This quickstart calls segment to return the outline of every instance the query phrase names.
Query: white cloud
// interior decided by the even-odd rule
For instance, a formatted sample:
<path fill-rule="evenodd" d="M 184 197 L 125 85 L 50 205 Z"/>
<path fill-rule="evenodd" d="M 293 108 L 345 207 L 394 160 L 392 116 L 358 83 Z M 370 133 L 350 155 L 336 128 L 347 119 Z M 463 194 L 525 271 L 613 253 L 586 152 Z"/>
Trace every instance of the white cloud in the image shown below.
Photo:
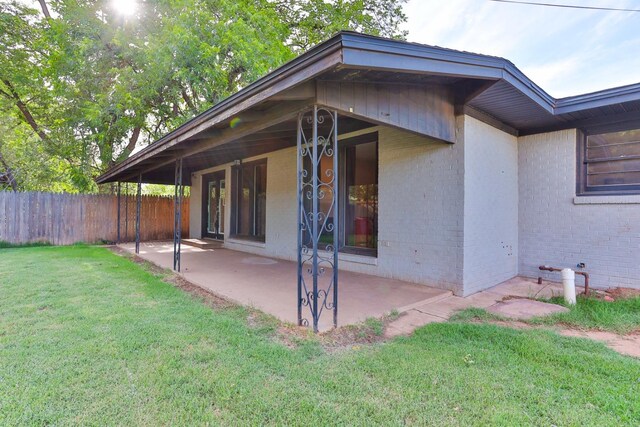
<path fill-rule="evenodd" d="M 408 40 L 456 49 L 505 57 L 510 60 L 545 90 L 555 96 L 566 96 L 640 81 L 640 17 L 640 13 L 596 11 L 521 5 L 492 2 L 487 0 L 410 0 L 405 9 L 409 20 L 405 28 L 409 31 Z M 599 1 L 598 6 L 635 7 L 640 5 L 631 1 L 623 2 Z"/>

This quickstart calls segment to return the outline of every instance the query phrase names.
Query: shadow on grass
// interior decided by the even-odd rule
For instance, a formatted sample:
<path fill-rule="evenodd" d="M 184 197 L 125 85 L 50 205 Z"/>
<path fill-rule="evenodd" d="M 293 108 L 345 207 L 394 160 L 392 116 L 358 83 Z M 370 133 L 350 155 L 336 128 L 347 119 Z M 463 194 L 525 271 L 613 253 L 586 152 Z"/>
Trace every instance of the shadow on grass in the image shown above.
<path fill-rule="evenodd" d="M 11 243 L 6 241 L 0 240 L 0 249 L 24 248 L 26 248 L 52 246 L 51 242 L 39 241 L 19 244 Z"/>

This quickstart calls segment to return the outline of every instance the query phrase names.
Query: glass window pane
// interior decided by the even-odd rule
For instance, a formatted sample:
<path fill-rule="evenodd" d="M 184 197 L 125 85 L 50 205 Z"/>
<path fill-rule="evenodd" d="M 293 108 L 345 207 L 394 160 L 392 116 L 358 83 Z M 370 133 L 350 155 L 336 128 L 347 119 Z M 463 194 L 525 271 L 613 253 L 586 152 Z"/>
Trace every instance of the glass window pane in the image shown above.
<path fill-rule="evenodd" d="M 215 222 L 216 224 L 216 216 L 217 212 L 216 211 L 217 199 L 216 182 L 211 180 L 208 184 L 209 190 L 208 216 L 208 224 L 207 231 L 210 233 L 215 233 L 216 231 Z"/>
<path fill-rule="evenodd" d="M 345 177 L 346 199 L 344 204 L 345 208 L 345 245 L 355 247 L 377 249 L 377 221 L 378 195 L 377 168 L 378 164 L 377 147 L 377 142 L 369 142 L 348 147 L 345 152 Z"/>
<path fill-rule="evenodd" d="M 220 195 L 218 203 L 218 213 L 219 217 L 218 222 L 219 234 L 224 235 L 225 211 L 226 200 L 225 191 L 225 180 L 220 180 Z"/>
<path fill-rule="evenodd" d="M 632 185 L 640 183 L 640 171 L 636 172 L 614 172 L 606 174 L 588 175 L 588 186 L 602 186 L 625 185 Z"/>
<path fill-rule="evenodd" d="M 332 228 L 328 225 L 332 223 L 336 216 L 331 207 L 333 196 L 332 191 L 333 187 L 328 185 L 320 186 L 319 191 L 325 192 L 324 197 L 318 199 L 318 206 L 319 212 L 326 213 L 330 213 L 319 239 L 319 247 L 324 248 L 329 244 L 333 244 L 333 232 L 327 230 Z M 333 178 L 333 157 L 329 156 L 324 156 L 320 158 L 319 172 L 319 180 L 326 183 L 330 183 Z M 312 175 L 312 165 L 309 157 L 303 158 L 303 167 L 308 173 L 308 181 Z M 312 198 L 307 197 L 306 193 L 303 200 L 305 211 L 308 213 L 312 211 Z M 303 243 L 308 246 L 311 246 L 311 230 L 306 230 L 303 234 Z M 310 186 L 308 191 L 312 191 Z M 318 227 L 322 227 L 321 223 Z"/>
<path fill-rule="evenodd" d="M 589 163 L 588 162 L 587 169 L 588 174 L 597 174 L 615 172 L 636 171 L 640 171 L 640 159 L 627 159 L 623 160 L 606 161 Z"/>
<path fill-rule="evenodd" d="M 251 201 L 251 197 L 253 182 L 253 172 L 252 168 L 243 167 L 241 171 L 241 182 L 240 193 L 238 199 L 239 205 L 238 214 L 239 212 L 238 225 L 238 234 L 243 235 L 250 235 L 251 228 L 251 216 L 252 210 Z"/>
<path fill-rule="evenodd" d="M 620 143 L 633 142 L 640 142 L 640 129 L 634 129 L 625 131 L 608 133 L 593 135 L 588 136 L 587 143 L 588 148 L 614 144 Z"/>
<path fill-rule="evenodd" d="M 590 147 L 587 150 L 587 160 L 606 158 L 636 156 L 640 156 L 640 142 L 630 142 L 626 143 L 619 143 L 607 145 Z"/>
<path fill-rule="evenodd" d="M 266 164 L 264 163 L 255 166 L 254 173 L 254 183 L 255 187 L 254 198 L 254 230 L 253 235 L 264 239 L 266 227 Z"/>
<path fill-rule="evenodd" d="M 251 237 L 260 240 L 264 240 L 266 232 L 266 197 L 267 163 L 263 161 L 244 164 L 235 169 L 235 174 L 237 184 L 232 189 L 234 196 L 233 200 L 236 201 L 236 206 L 232 208 L 235 216 L 232 220 L 232 224 L 235 224 L 235 231 L 231 230 L 236 236 Z"/>
<path fill-rule="evenodd" d="M 586 151 L 584 161 L 586 165 L 586 187 L 601 187 L 605 189 L 610 186 L 640 186 L 640 129 L 631 130 L 592 135 L 588 136 L 586 142 Z"/>

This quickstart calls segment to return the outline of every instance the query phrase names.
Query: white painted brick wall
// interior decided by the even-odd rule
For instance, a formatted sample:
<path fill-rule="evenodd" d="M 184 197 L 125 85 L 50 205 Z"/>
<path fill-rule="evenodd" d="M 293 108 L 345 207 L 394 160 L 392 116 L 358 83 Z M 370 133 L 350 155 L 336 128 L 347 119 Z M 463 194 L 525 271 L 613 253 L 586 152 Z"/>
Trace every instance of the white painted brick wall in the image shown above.
<path fill-rule="evenodd" d="M 466 115 L 464 121 L 464 148 L 465 164 L 464 187 L 464 295 L 468 295 L 490 287 L 516 276 L 518 271 L 518 151 L 517 138 Z"/>
<path fill-rule="evenodd" d="M 296 240 L 296 184 L 295 180 L 296 172 L 296 157 L 295 148 L 290 148 L 273 152 L 266 155 L 248 158 L 242 160 L 249 161 L 267 157 L 267 167 L 266 234 L 265 243 L 236 240 L 229 238 L 229 232 L 231 225 L 231 205 L 229 197 L 232 191 L 231 178 L 231 164 L 227 164 L 197 172 L 192 178 L 192 184 L 190 202 L 190 234 L 192 238 L 201 238 L 201 197 L 202 175 L 224 169 L 226 174 L 226 180 L 227 202 L 225 206 L 225 247 L 230 249 L 291 260 L 295 259 Z"/>
<path fill-rule="evenodd" d="M 462 292 L 463 171 L 463 143 L 451 145 L 387 127 L 378 127 L 379 141 L 379 246 L 377 259 L 352 256 L 341 257 L 340 268 L 353 271 L 410 281 Z M 247 244 L 227 239 L 225 246 L 232 249 L 290 260 L 296 259 L 296 158 L 295 148 L 268 153 L 267 158 L 267 221 L 265 244 Z M 216 170 L 212 169 L 196 174 L 192 191 L 192 237 L 199 237 L 200 223 L 198 216 L 200 195 L 199 184 L 200 174 Z M 230 218 L 230 205 L 227 203 L 227 218 Z M 227 187 L 230 192 L 230 183 L 227 179 Z"/>
<path fill-rule="evenodd" d="M 462 140 L 455 144 L 445 144 L 383 126 L 380 131 L 379 176 L 379 230 L 378 273 L 385 276 L 436 286 L 462 293 L 462 272 L 463 190 L 464 173 Z M 463 126 L 461 120 L 457 127 Z"/>
<path fill-rule="evenodd" d="M 599 287 L 620 286 L 640 287 L 640 200 L 635 196 L 615 197 L 600 196 L 583 199 L 591 203 L 574 204 L 576 185 L 576 130 L 567 130 L 519 138 L 519 186 L 520 190 L 519 213 L 519 234 L 520 248 L 519 271 L 522 276 L 536 277 L 541 275 L 537 267 L 544 264 L 559 267 L 575 267 L 578 262 L 586 263 L 586 270 L 590 273 L 593 286 Z M 546 273 L 541 276 L 558 280 L 558 274 Z M 581 284 L 581 277 L 576 281 Z"/>
<path fill-rule="evenodd" d="M 342 269 L 410 281 L 453 290 L 458 294 L 467 295 L 494 285 L 518 274 L 537 278 L 539 264 L 573 267 L 577 262 L 585 262 L 595 286 L 630 286 L 640 288 L 640 197 L 600 197 L 584 199 L 588 204 L 575 204 L 575 130 L 516 138 L 469 117 L 457 118 L 457 143 L 449 145 L 388 127 L 379 127 L 379 247 L 377 259 L 343 256 L 340 265 Z M 267 235 L 265 244 L 245 243 L 227 239 L 226 246 L 232 249 L 290 260 L 296 259 L 296 164 L 295 149 L 291 148 L 267 154 Z M 194 176 L 191 197 L 191 237 L 200 237 L 200 172 Z M 202 172 L 225 169 L 230 178 L 230 164 Z M 228 202 L 225 229 L 229 230 L 230 206 Z M 229 178 L 226 187 L 231 191 Z"/>

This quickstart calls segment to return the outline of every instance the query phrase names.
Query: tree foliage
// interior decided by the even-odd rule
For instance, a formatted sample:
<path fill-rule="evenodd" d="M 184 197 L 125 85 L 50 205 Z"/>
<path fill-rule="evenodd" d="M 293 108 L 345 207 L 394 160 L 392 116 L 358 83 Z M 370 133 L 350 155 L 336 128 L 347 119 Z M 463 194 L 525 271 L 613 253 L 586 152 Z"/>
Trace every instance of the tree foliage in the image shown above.
<path fill-rule="evenodd" d="M 401 8 L 403 0 L 159 0 L 139 2 L 135 15 L 125 16 L 115 10 L 112 2 L 101 0 L 41 0 L 30 5 L 15 0 L 0 4 L 0 180 L 26 190 L 95 191 L 93 179 L 100 172 L 298 54 L 343 28 L 392 37 L 404 37 L 398 26 L 405 20 Z"/>

